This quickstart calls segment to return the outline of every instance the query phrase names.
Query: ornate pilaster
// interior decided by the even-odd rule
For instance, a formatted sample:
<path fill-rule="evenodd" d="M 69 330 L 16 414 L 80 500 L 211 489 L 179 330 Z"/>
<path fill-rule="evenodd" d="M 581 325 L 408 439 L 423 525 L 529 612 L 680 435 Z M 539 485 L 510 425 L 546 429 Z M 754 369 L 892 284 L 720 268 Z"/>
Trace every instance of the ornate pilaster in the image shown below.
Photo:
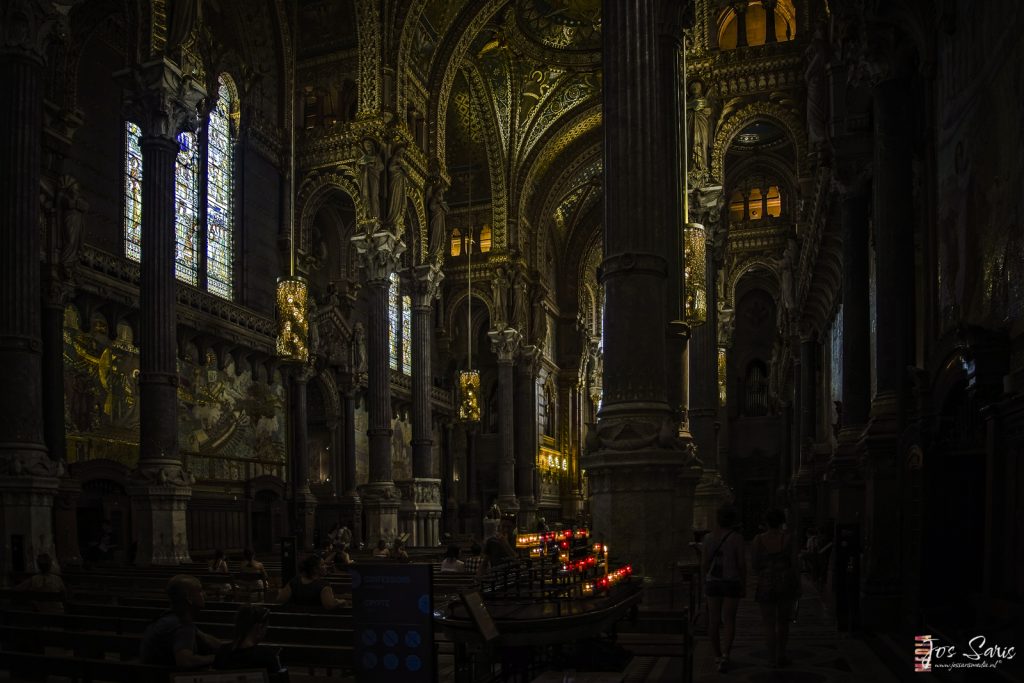
<path fill-rule="evenodd" d="M 393 482 L 391 445 L 392 431 L 392 419 L 388 346 L 388 290 L 390 276 L 398 267 L 405 245 L 399 234 L 380 229 L 380 221 L 370 220 L 362 224 L 362 231 L 351 240 L 359 255 L 361 265 L 365 273 L 368 304 L 367 357 L 367 370 L 368 382 L 367 395 L 369 422 L 367 433 L 369 444 L 369 482 L 360 489 L 367 527 L 364 531 L 366 542 L 374 544 L 381 538 L 389 540 L 398 532 L 398 492 Z"/>
<path fill-rule="evenodd" d="M 532 529 L 535 523 L 536 497 L 534 482 L 538 449 L 537 420 L 537 373 L 540 350 L 534 345 L 523 345 L 519 352 L 519 361 L 516 366 L 515 398 L 516 426 L 516 489 L 519 501 L 519 528 Z"/>
<path fill-rule="evenodd" d="M 51 506 L 57 487 L 58 463 L 49 459 L 44 441 L 40 275 L 39 209 L 44 59 L 55 17 L 51 3 L 14 0 L 0 4 L 0 187 L 0 296 L 0 362 L 7 372 L 7 386 L 0 396 L 0 528 L 2 545 L 9 546 L 12 535 L 22 536 L 24 552 L 17 564 L 32 562 L 31 549 L 41 537 L 52 543 Z M 12 565 L 9 549 L 3 555 L 1 571 L 6 573 Z"/>
<path fill-rule="evenodd" d="M 176 137 L 182 130 L 195 130 L 199 123 L 198 106 L 207 93 L 199 83 L 182 73 L 179 67 L 168 59 L 158 59 L 114 75 L 124 84 L 127 117 L 140 126 L 143 169 L 141 235 L 142 243 L 140 289 L 140 456 L 129 490 L 132 500 L 134 535 L 138 545 L 137 562 L 141 564 L 173 564 L 189 560 L 185 511 L 191 494 L 192 475 L 183 470 L 178 447 L 177 392 L 176 278 L 175 181 L 176 158 L 179 148 Z"/>
<path fill-rule="evenodd" d="M 498 398 L 499 408 L 500 440 L 498 476 L 498 503 L 503 512 L 516 512 L 519 507 L 515 486 L 515 475 L 516 463 L 514 447 L 513 420 L 514 409 L 513 402 L 513 363 L 521 342 L 521 334 L 512 327 L 489 332 L 493 350 L 497 357 L 499 393 Z"/>
<path fill-rule="evenodd" d="M 604 260 L 600 270 L 605 292 L 603 404 L 598 416 L 597 433 L 581 466 L 588 472 L 594 530 L 656 585 L 669 580 L 670 570 L 692 526 L 694 489 L 701 473 L 691 443 L 679 437 L 678 417 L 668 403 L 667 384 L 670 376 L 666 345 L 669 279 L 681 280 L 677 258 L 666 260 L 666 245 L 677 244 L 680 227 L 678 214 L 679 178 L 677 152 L 663 141 L 675 139 L 679 112 L 673 108 L 678 80 L 665 63 L 678 64 L 678 36 L 681 29 L 681 4 L 664 0 L 603 3 L 603 125 L 606 178 L 604 212 Z"/>

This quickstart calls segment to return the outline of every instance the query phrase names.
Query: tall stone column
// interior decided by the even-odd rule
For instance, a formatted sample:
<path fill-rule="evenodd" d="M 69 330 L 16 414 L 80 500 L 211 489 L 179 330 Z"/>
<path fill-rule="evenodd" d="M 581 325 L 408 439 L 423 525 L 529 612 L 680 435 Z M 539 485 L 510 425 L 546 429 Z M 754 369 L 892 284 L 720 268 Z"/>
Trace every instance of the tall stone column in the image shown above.
<path fill-rule="evenodd" d="M 341 404 L 341 417 L 338 458 L 341 462 L 339 476 L 339 491 L 338 495 L 340 515 L 344 522 L 351 529 L 354 544 L 362 541 L 362 504 L 357 490 L 356 477 L 355 432 L 355 418 L 356 388 L 354 378 L 350 373 L 342 376 L 340 396 Z"/>
<path fill-rule="evenodd" d="M 537 367 L 540 353 L 538 347 L 531 345 L 524 345 L 519 351 L 519 362 L 516 366 L 515 399 L 516 451 L 516 490 L 519 501 L 519 527 L 531 531 L 536 523 L 536 494 L 534 488 L 534 481 L 538 448 L 537 419 Z"/>
<path fill-rule="evenodd" d="M 519 503 L 516 493 L 515 483 L 516 460 L 514 448 L 513 362 L 520 346 L 521 334 L 512 327 L 489 332 L 493 350 L 497 357 L 498 369 L 498 391 L 500 438 L 498 477 L 498 504 L 503 513 L 519 511 Z"/>
<path fill-rule="evenodd" d="M 195 130 L 199 121 L 196 107 L 206 94 L 200 85 L 182 73 L 178 66 L 168 59 L 158 59 L 115 75 L 124 83 L 127 115 L 140 126 L 143 166 L 141 234 L 140 323 L 139 346 L 140 442 L 139 461 L 128 490 L 132 503 L 132 516 L 138 564 L 175 564 L 189 561 L 187 536 L 186 509 L 194 477 L 182 468 L 178 440 L 176 292 L 175 168 L 179 146 L 175 136 L 183 130 Z"/>
<path fill-rule="evenodd" d="M 797 458 L 794 485 L 796 492 L 796 499 L 801 506 L 801 515 L 812 515 L 811 504 L 813 496 L 814 478 L 814 444 L 816 437 L 817 409 L 818 402 L 817 387 L 818 380 L 817 367 L 817 342 L 808 332 L 801 337 L 799 349 L 800 358 L 798 379 L 800 394 L 798 418 Z"/>
<path fill-rule="evenodd" d="M 296 534 L 299 548 L 307 551 L 312 549 L 316 507 L 317 501 L 310 489 L 307 398 L 308 394 L 308 383 L 314 373 L 312 365 L 301 365 L 292 368 L 290 387 L 290 398 L 292 458 L 291 479 L 291 508 L 292 532 Z"/>
<path fill-rule="evenodd" d="M 603 53 L 604 57 L 603 120 L 606 178 L 604 213 L 604 260 L 600 271 L 606 299 L 604 337 L 604 395 L 595 436 L 581 465 L 588 473 L 594 531 L 605 538 L 615 556 L 632 563 L 636 570 L 652 579 L 652 586 L 666 585 L 692 527 L 694 489 L 701 471 L 690 441 L 679 438 L 678 417 L 667 400 L 666 331 L 668 327 L 666 293 L 669 278 L 682 278 L 678 265 L 670 269 L 665 256 L 665 244 L 675 244 L 680 226 L 676 209 L 679 177 L 676 150 L 662 141 L 674 138 L 679 114 L 668 104 L 675 101 L 677 80 L 663 62 L 678 63 L 679 52 L 663 34 L 679 36 L 681 5 L 665 0 L 606 1 L 603 5 Z"/>
<path fill-rule="evenodd" d="M 5 388 L 0 395 L 0 546 L 3 550 L 2 567 L 3 577 L 13 566 L 31 568 L 35 549 L 53 545 L 52 504 L 57 489 L 58 463 L 49 458 L 45 444 L 43 415 L 39 221 L 44 57 L 52 18 L 39 2 L 10 1 L 0 6 L 0 185 L 0 244 L 0 362 L 6 371 Z M 20 543 L 21 557 L 13 557 L 14 542 Z"/>
<path fill-rule="evenodd" d="M 853 522 L 862 511 L 862 475 L 858 463 L 858 443 L 868 419 L 870 393 L 869 360 L 868 235 L 870 183 L 867 175 L 838 175 L 837 189 L 840 193 L 843 273 L 842 290 L 843 332 L 842 346 L 843 358 L 842 410 L 837 449 L 830 463 L 827 476 L 832 490 L 831 516 L 840 522 Z"/>
<path fill-rule="evenodd" d="M 700 529 L 714 529 L 716 509 L 728 498 L 728 492 L 718 467 L 718 438 L 716 425 L 718 414 L 719 395 L 718 388 L 718 310 L 716 253 L 713 242 L 709 237 L 706 248 L 707 317 L 705 324 L 693 328 L 690 344 L 690 380 L 691 384 L 689 416 L 691 433 L 704 469 L 695 493 L 694 527 Z"/>
<path fill-rule="evenodd" d="M 365 273 L 368 304 L 367 347 L 367 366 L 368 380 L 367 399 L 369 423 L 367 432 L 369 444 L 369 482 L 359 489 L 367 524 L 364 535 L 368 543 L 374 544 L 380 539 L 390 540 L 398 532 L 398 492 L 393 482 L 391 445 L 392 431 L 392 419 L 388 335 L 388 291 L 391 273 L 396 270 L 405 247 L 400 235 L 381 228 L 379 222 L 372 219 L 362 225 L 362 231 L 352 239 Z"/>
<path fill-rule="evenodd" d="M 411 544 L 418 546 L 434 546 L 439 535 L 438 516 L 441 510 L 441 480 L 435 477 L 432 448 L 433 444 L 431 399 L 432 309 L 443 275 L 439 267 L 430 264 L 416 267 L 413 272 L 412 321 L 412 441 L 413 479 L 410 486 L 402 488 L 414 492 L 412 500 L 403 496 L 402 505 L 403 516 L 413 518 Z"/>
<path fill-rule="evenodd" d="M 765 13 L 765 24 L 766 30 L 765 43 L 776 43 L 778 40 L 776 28 L 775 15 L 777 0 L 762 0 Z M 766 216 L 767 212 L 761 215 Z M 766 194 L 762 195 L 766 198 Z"/>
<path fill-rule="evenodd" d="M 879 79 L 872 90 L 874 147 L 873 232 L 875 252 L 875 298 L 876 316 L 875 355 L 876 391 L 865 436 L 865 572 L 863 588 L 862 616 L 866 627 L 884 628 L 899 621 L 901 595 L 900 528 L 891 521 L 900 517 L 900 475 L 902 464 L 901 438 L 906 425 L 905 412 L 908 379 L 907 366 L 914 366 L 914 210 L 907 198 L 913 195 L 914 111 L 911 58 L 906 54 L 894 53 L 878 64 L 874 72 Z M 892 40 L 894 49 L 897 42 L 895 34 L 882 32 Z"/>
<path fill-rule="evenodd" d="M 468 480 L 467 485 L 467 499 L 461 511 L 464 522 L 464 532 L 480 535 L 482 528 L 482 507 L 480 499 L 479 474 L 479 467 L 476 446 L 477 423 L 465 423 L 466 441 L 466 463 Z"/>

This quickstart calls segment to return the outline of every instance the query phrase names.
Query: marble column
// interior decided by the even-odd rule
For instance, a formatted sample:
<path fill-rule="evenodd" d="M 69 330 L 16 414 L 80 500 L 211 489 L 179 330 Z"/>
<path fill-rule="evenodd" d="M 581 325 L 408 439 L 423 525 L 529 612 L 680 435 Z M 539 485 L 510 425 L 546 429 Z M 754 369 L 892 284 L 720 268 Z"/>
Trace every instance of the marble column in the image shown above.
<path fill-rule="evenodd" d="M 44 441 L 39 224 L 44 57 L 49 34 L 49 17 L 41 2 L 6 2 L 0 10 L 0 185 L 0 239 L 4 249 L 0 250 L 0 362 L 5 370 L 5 388 L 0 397 L 0 544 L 3 577 L 14 566 L 33 567 L 35 548 L 53 545 L 52 505 L 58 484 L 59 464 L 49 457 Z M 23 555 L 12 557 L 12 541 L 19 536 Z"/>
<path fill-rule="evenodd" d="M 367 398 L 369 423 L 367 432 L 369 444 L 369 482 L 359 489 L 367 524 L 364 534 L 367 543 L 375 545 L 379 539 L 391 540 L 398 533 L 398 492 L 393 481 L 391 443 L 393 430 L 390 385 L 388 295 L 390 276 L 397 268 L 405 246 L 399 234 L 383 229 L 375 218 L 362 223 L 360 233 L 352 239 L 365 273 L 368 304 L 367 347 L 367 363 L 368 381 Z"/>
<path fill-rule="evenodd" d="M 498 504 L 503 513 L 513 513 L 520 509 L 515 487 L 516 461 L 514 445 L 513 363 L 520 346 L 521 334 L 512 327 L 489 332 L 493 351 L 497 357 L 498 373 L 499 432 L 500 439 L 498 475 Z"/>
<path fill-rule="evenodd" d="M 362 504 L 357 489 L 355 442 L 355 421 L 356 387 L 352 375 L 348 374 L 342 376 L 340 395 L 341 414 L 338 458 L 340 462 L 338 502 L 340 517 L 351 530 L 354 545 L 362 540 Z"/>
<path fill-rule="evenodd" d="M 866 175 L 837 175 L 837 184 L 841 205 L 842 259 L 843 272 L 842 293 L 843 327 L 842 350 L 843 383 L 842 390 L 842 410 L 837 448 L 829 464 L 827 478 L 832 490 L 831 516 L 841 523 L 853 522 L 862 512 L 862 474 L 858 462 L 859 441 L 868 419 L 870 394 L 869 367 L 869 345 L 870 341 L 868 279 L 868 250 L 870 182 Z"/>
<path fill-rule="evenodd" d="M 537 371 L 540 352 L 535 345 L 524 345 L 519 351 L 519 361 L 516 367 L 515 395 L 516 455 L 516 490 L 519 501 L 519 517 L 518 521 L 520 528 L 530 530 L 534 529 L 537 503 L 534 482 L 538 445 L 537 422 L 538 409 L 537 402 Z"/>
<path fill-rule="evenodd" d="M 706 248 L 707 318 L 705 324 L 693 328 L 690 344 L 690 380 L 691 384 L 689 416 L 691 433 L 704 469 L 695 493 L 694 527 L 698 529 L 714 529 L 716 509 L 727 499 L 729 493 L 718 468 L 718 431 L 717 424 L 719 399 L 718 382 L 718 305 L 716 256 L 713 242 L 709 237 Z"/>
<path fill-rule="evenodd" d="M 292 368 L 290 380 L 290 407 L 292 456 L 291 479 L 291 531 L 296 535 L 298 547 L 306 552 L 312 550 L 315 516 L 317 501 L 310 488 L 307 396 L 308 398 L 308 383 L 314 374 L 313 367 L 309 365 L 297 365 Z"/>
<path fill-rule="evenodd" d="M 178 445 L 177 394 L 176 278 L 175 183 L 176 158 L 179 148 L 176 136 L 184 130 L 195 130 L 199 122 L 197 107 L 206 94 L 201 85 L 182 73 L 178 66 L 168 59 L 158 59 L 114 75 L 124 84 L 127 113 L 142 131 L 140 145 L 143 157 L 139 349 L 140 353 L 139 395 L 140 409 L 140 438 L 139 461 L 128 490 L 131 500 L 137 564 L 175 564 L 189 561 L 187 535 L 186 510 L 194 477 L 183 468 Z"/>
<path fill-rule="evenodd" d="M 677 206 L 679 176 L 676 151 L 663 140 L 674 139 L 679 114 L 668 104 L 675 101 L 677 78 L 667 78 L 663 60 L 678 64 L 679 52 L 665 36 L 679 36 L 681 5 L 667 0 L 608 1 L 603 4 L 603 54 L 604 58 L 603 123 L 606 178 L 604 213 L 604 257 L 600 276 L 605 289 L 604 392 L 595 438 L 581 466 L 587 471 L 594 532 L 604 536 L 616 557 L 632 563 L 637 572 L 650 578 L 652 591 L 666 585 L 692 527 L 694 489 L 701 473 L 691 441 L 679 437 L 678 416 L 667 399 L 668 372 L 666 354 L 668 320 L 666 298 L 669 278 L 682 278 L 676 258 L 670 270 L 664 247 L 680 228 Z"/>
<path fill-rule="evenodd" d="M 908 366 L 914 366 L 914 204 L 906 199 L 913 196 L 914 110 L 911 60 L 896 58 L 877 71 L 882 78 L 872 88 L 874 148 L 873 233 L 875 254 L 875 302 L 877 333 L 875 337 L 875 394 L 865 435 L 865 565 L 862 608 L 863 623 L 870 628 L 883 628 L 898 622 L 900 613 L 901 577 L 899 558 L 900 528 L 891 522 L 899 517 L 901 502 L 900 476 L 904 459 L 901 440 L 906 424 L 904 411 L 908 385 Z"/>
<path fill-rule="evenodd" d="M 440 480 L 435 475 L 436 468 L 433 459 L 433 442 L 431 396 L 432 383 L 431 360 L 432 348 L 433 304 L 438 295 L 443 274 L 438 266 L 431 264 L 416 267 L 413 271 L 412 322 L 412 456 L 413 477 L 412 485 L 406 489 L 415 492 L 415 499 L 402 498 L 402 516 L 414 519 L 411 544 L 417 546 L 433 546 L 439 535 L 436 516 L 441 510 Z"/>

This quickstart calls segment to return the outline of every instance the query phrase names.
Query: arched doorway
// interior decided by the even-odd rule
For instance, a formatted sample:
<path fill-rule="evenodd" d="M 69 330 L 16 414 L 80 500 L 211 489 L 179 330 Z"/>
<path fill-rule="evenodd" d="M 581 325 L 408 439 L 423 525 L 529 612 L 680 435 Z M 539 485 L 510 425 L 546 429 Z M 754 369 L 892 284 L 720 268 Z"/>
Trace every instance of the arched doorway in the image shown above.
<path fill-rule="evenodd" d="M 286 512 L 285 502 L 278 491 L 268 489 L 264 489 L 256 492 L 252 505 L 251 522 L 253 548 L 257 553 L 266 554 L 274 552 L 277 540 L 284 535 Z"/>
<path fill-rule="evenodd" d="M 77 506 L 77 514 L 79 547 L 86 562 L 130 562 L 134 559 L 130 550 L 131 527 L 130 500 L 123 485 L 111 479 L 97 478 L 83 482 Z"/>

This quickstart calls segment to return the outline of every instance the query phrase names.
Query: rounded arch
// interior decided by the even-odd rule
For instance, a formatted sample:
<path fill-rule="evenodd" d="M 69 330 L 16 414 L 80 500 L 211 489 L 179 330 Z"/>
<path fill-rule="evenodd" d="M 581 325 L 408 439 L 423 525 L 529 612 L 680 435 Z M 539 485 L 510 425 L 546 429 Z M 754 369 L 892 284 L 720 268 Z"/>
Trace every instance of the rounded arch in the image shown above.
<path fill-rule="evenodd" d="M 304 250 L 309 251 L 314 219 L 318 211 L 334 191 L 342 191 L 354 205 L 357 221 L 366 219 L 365 208 L 361 202 L 358 188 L 353 179 L 339 173 L 320 173 L 314 172 L 307 176 L 300 185 L 296 200 L 300 234 L 299 247 Z"/>
<path fill-rule="evenodd" d="M 712 150 L 712 176 L 720 181 L 725 178 L 724 171 L 725 156 L 733 140 L 744 127 L 753 122 L 760 120 L 767 120 L 781 126 L 787 133 L 796 150 L 795 175 L 800 177 L 807 154 L 806 136 L 800 115 L 787 107 L 774 102 L 759 101 L 750 104 L 735 112 L 719 126 L 716 132 Z"/>
<path fill-rule="evenodd" d="M 778 293 L 781 283 L 781 278 L 774 262 L 767 256 L 760 254 L 755 254 L 729 268 L 728 272 L 726 298 L 735 305 L 735 296 L 738 284 L 743 277 L 752 271 L 762 269 L 771 273 L 776 290 L 768 293 L 777 301 Z"/>
<path fill-rule="evenodd" d="M 456 323 L 456 315 L 460 313 L 461 308 L 469 297 L 471 293 L 463 291 L 448 298 L 447 307 L 444 318 L 445 322 L 445 328 L 448 330 L 453 330 Z M 490 295 L 482 290 L 472 291 L 472 298 L 476 301 L 483 304 L 488 319 L 493 319 L 493 301 Z"/>
<path fill-rule="evenodd" d="M 445 157 L 446 123 L 448 104 L 455 78 L 470 45 L 482 29 L 509 0 L 485 0 L 479 3 L 468 3 L 466 8 L 460 14 L 454 30 L 439 48 L 430 74 L 427 92 L 437 93 L 437 97 L 429 98 L 429 108 L 426 119 L 433 124 L 431 130 L 433 137 L 428 147 L 433 150 L 435 158 L 443 161 Z"/>

